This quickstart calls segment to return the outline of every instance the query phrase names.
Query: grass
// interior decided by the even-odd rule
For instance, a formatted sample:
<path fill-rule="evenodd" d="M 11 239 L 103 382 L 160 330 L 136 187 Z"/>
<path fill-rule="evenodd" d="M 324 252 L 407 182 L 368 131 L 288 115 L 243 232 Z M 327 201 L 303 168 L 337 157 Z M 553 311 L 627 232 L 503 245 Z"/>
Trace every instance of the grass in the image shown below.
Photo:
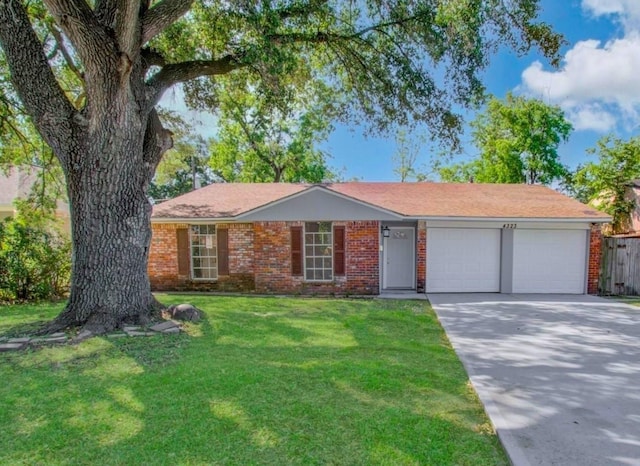
<path fill-rule="evenodd" d="M 427 303 L 414 301 L 260 298 L 160 295 L 166 304 L 190 302 L 207 312 L 204 322 L 187 325 L 188 334 L 121 339 L 93 338 L 78 345 L 0 354 L 0 464 L 74 465 L 79 464 L 123 465 L 136 464 L 199 465 L 204 464 L 243 465 L 261 464 L 436 465 L 486 465 L 509 464 L 461 365 Z M 50 319 L 61 309 L 62 304 L 0 307 L 0 335 L 31 327 L 36 320 Z"/>

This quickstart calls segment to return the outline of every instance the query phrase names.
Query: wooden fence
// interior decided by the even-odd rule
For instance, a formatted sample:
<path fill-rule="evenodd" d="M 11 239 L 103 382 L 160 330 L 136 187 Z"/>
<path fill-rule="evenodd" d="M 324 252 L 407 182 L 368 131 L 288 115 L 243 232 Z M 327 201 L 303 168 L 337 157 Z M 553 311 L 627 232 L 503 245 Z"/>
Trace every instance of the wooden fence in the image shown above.
<path fill-rule="evenodd" d="M 606 295 L 640 295 L 640 238 L 603 238 L 602 247 L 602 253 L 599 286 L 599 293 Z"/>

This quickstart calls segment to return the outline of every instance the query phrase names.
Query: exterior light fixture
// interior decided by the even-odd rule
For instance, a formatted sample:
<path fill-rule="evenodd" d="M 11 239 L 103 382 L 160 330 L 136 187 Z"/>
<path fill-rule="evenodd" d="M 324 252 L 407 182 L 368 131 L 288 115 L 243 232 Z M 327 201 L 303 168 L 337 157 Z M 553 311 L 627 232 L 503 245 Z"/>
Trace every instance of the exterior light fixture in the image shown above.
<path fill-rule="evenodd" d="M 382 233 L 384 238 L 389 238 L 390 236 L 390 230 L 388 226 L 384 226 L 382 229 Z"/>

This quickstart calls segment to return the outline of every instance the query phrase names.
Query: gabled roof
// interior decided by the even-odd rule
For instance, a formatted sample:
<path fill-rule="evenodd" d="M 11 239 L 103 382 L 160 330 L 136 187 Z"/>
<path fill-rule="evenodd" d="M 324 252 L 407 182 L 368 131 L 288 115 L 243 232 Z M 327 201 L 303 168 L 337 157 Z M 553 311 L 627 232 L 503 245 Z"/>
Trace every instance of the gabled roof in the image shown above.
<path fill-rule="evenodd" d="M 515 184 L 437 183 L 422 182 L 418 183 L 350 182 L 323 184 L 323 188 L 341 198 L 350 198 L 408 218 L 460 218 L 568 219 L 605 222 L 609 220 L 608 216 L 571 198 L 544 186 Z M 153 218 L 157 220 L 182 219 L 232 219 L 248 212 L 273 203 L 282 204 L 289 197 L 310 189 L 315 185 L 275 183 L 253 184 L 220 183 L 208 186 L 160 204 L 154 207 Z M 268 220 L 268 207 L 261 209 Z"/>

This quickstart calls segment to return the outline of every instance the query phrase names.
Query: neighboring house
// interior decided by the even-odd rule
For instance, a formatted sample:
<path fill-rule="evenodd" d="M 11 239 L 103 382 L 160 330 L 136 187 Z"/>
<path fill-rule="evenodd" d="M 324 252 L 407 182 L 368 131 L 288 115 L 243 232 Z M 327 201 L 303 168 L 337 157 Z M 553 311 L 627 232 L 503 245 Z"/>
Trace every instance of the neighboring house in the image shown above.
<path fill-rule="evenodd" d="M 526 185 L 415 183 L 376 183 L 355 182 L 318 185 L 294 184 L 214 184 L 154 206 L 152 218 L 153 235 L 149 261 L 149 273 L 153 290 L 254 291 L 260 293 L 347 294 L 376 294 L 403 290 L 421 292 L 597 293 L 601 241 L 600 224 L 610 220 L 608 216 L 546 187 Z"/>
<path fill-rule="evenodd" d="M 16 212 L 14 201 L 17 199 L 22 199 L 26 198 L 30 195 L 31 190 L 37 179 L 36 175 L 24 169 L 12 168 L 5 174 L 0 171 L 0 220 L 5 218 L 14 216 Z M 55 216 L 60 220 L 60 229 L 70 234 L 70 212 L 67 204 L 59 201 Z"/>
<path fill-rule="evenodd" d="M 630 234 L 640 234 L 640 180 L 636 179 L 631 181 L 628 185 L 626 193 L 626 197 L 634 202 L 634 208 L 631 212 L 629 221 L 628 225 Z"/>

